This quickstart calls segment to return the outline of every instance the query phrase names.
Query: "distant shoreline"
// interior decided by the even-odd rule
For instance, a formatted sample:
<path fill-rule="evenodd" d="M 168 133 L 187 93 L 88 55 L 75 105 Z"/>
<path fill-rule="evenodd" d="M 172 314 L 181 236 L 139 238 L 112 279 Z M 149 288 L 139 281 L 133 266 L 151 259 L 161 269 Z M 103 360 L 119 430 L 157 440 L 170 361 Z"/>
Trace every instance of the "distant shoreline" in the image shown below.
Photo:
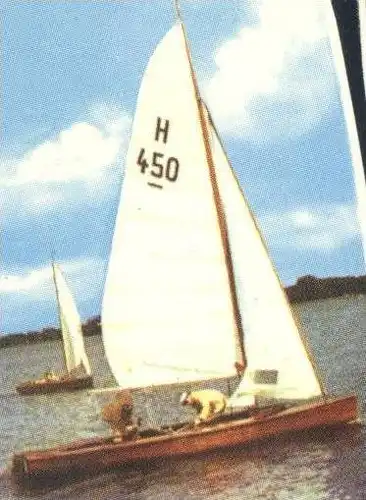
<path fill-rule="evenodd" d="M 284 288 L 290 303 L 300 303 L 315 300 L 339 297 L 345 295 L 366 294 L 366 275 L 357 277 L 353 276 L 340 277 L 318 278 L 312 275 L 308 275 L 299 278 L 294 285 L 292 285 Z M 23 333 L 16 333 L 0 335 L 0 348 L 23 344 L 33 344 L 53 340 L 61 340 L 61 331 L 57 328 L 50 327 L 37 331 L 31 331 Z M 96 316 L 89 319 L 82 325 L 84 336 L 87 337 L 97 335 L 101 335 L 101 320 L 100 316 Z"/>
<path fill-rule="evenodd" d="M 366 294 L 366 275 L 355 277 L 356 276 L 336 277 L 320 278 L 310 275 L 305 275 L 307 276 L 300 277 L 294 285 L 285 288 L 290 303 L 296 303 L 314 300 L 339 297 L 345 295 Z"/>
<path fill-rule="evenodd" d="M 33 344 L 48 341 L 61 340 L 61 330 L 53 327 L 47 327 L 39 331 L 30 331 L 23 333 L 16 333 L 0 335 L 0 348 L 23 344 Z M 87 320 L 82 326 L 84 336 L 87 337 L 97 335 L 101 335 L 100 316 L 96 316 Z"/>

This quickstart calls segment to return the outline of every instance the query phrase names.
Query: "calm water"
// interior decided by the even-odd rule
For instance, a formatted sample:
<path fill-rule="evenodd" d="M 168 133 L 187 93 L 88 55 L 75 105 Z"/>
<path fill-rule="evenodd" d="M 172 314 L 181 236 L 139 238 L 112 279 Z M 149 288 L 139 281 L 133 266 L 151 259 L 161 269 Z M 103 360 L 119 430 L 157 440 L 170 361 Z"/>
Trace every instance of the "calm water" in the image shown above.
<path fill-rule="evenodd" d="M 12 486 L 7 470 L 13 451 L 38 447 L 42 448 L 80 438 L 108 434 L 108 429 L 99 419 L 100 408 L 112 397 L 110 393 L 82 392 L 67 394 L 20 397 L 15 394 L 14 387 L 19 381 L 39 375 L 48 368 L 62 369 L 61 344 L 57 342 L 0 349 L 0 369 L 2 376 L 0 395 L 2 409 L 0 415 L 0 465 L 3 471 L 0 477 L 0 499 L 42 498 L 47 499 L 145 499 L 189 499 L 336 500 L 366 500 L 366 428 L 350 426 L 346 432 L 319 432 L 280 438 L 232 450 L 222 451 L 202 457 L 161 461 L 157 463 L 100 475 L 52 489 L 35 492 L 21 492 Z M 295 307 L 308 332 L 311 345 L 325 384 L 330 393 L 339 394 L 355 391 L 359 398 L 362 421 L 366 414 L 366 297 L 359 296 L 308 303 Z M 178 405 L 178 393 L 156 394 L 140 392 L 135 395 L 136 413 L 142 416 L 146 424 L 187 418 Z M 96 386 L 101 388 L 114 385 L 106 362 L 100 338 L 89 338 L 86 345 L 95 376 Z M 164 410 L 164 419 L 160 413 L 160 409 Z"/>

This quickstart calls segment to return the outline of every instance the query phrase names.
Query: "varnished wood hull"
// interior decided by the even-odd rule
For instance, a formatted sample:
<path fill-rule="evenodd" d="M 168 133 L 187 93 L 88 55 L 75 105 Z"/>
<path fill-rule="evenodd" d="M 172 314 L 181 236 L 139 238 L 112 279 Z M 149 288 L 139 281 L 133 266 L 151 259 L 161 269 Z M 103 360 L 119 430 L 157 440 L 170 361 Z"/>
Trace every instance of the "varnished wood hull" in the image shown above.
<path fill-rule="evenodd" d="M 36 381 L 28 381 L 18 385 L 16 388 L 17 392 L 22 395 L 26 395 L 43 394 L 61 392 L 68 392 L 85 389 L 93 387 L 93 380 L 92 376 L 85 376 L 83 377 L 63 377 L 58 380 Z"/>
<path fill-rule="evenodd" d="M 17 481 L 33 483 L 38 480 L 53 479 L 57 481 L 76 476 L 99 472 L 126 464 L 162 457 L 189 455 L 205 452 L 216 449 L 236 446 L 288 432 L 298 431 L 323 426 L 333 426 L 357 420 L 358 415 L 356 396 L 338 397 L 323 402 L 298 406 L 272 414 L 226 421 L 209 426 L 171 432 L 165 435 L 137 439 L 114 444 L 111 438 L 94 438 L 47 450 L 31 451 L 15 454 L 13 458 L 13 476 Z"/>

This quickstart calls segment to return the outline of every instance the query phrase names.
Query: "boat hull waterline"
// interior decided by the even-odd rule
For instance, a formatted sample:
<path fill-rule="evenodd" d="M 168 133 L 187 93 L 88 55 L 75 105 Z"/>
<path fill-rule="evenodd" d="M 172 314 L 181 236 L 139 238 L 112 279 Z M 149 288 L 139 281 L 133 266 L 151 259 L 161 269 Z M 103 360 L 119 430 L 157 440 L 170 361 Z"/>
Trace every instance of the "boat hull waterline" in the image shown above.
<path fill-rule="evenodd" d="M 46 394 L 60 392 L 67 392 L 81 390 L 91 388 L 93 387 L 93 376 L 85 376 L 83 377 L 65 377 L 58 380 L 36 381 L 30 381 L 19 384 L 16 388 L 17 393 L 23 395 Z"/>
<path fill-rule="evenodd" d="M 191 455 L 222 448 L 227 448 L 290 432 L 349 423 L 358 419 L 357 399 L 355 395 L 329 399 L 325 401 L 293 407 L 273 414 L 247 418 L 187 430 L 173 431 L 166 434 L 116 443 L 109 438 L 93 438 L 50 449 L 24 452 L 15 454 L 13 458 L 13 476 L 16 481 L 22 483 L 48 480 L 63 480 L 81 475 L 100 472 L 141 461 L 167 457 Z"/>

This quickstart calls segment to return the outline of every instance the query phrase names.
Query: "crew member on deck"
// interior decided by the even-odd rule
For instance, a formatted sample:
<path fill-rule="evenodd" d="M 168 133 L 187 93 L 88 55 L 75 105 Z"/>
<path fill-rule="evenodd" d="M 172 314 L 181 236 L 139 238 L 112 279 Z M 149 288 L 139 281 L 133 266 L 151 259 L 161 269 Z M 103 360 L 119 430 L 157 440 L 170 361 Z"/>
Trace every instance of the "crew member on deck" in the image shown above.
<path fill-rule="evenodd" d="M 44 374 L 43 378 L 44 378 L 45 381 L 54 381 L 58 380 L 58 376 L 51 370 L 47 370 Z"/>
<path fill-rule="evenodd" d="M 222 413 L 225 409 L 227 404 L 227 400 L 226 396 L 217 390 L 207 389 L 190 392 L 184 392 L 181 396 L 180 401 L 182 405 L 191 405 L 197 412 L 197 416 L 195 420 L 196 425 L 207 420 L 216 415 Z"/>
<path fill-rule="evenodd" d="M 102 410 L 102 418 L 110 427 L 114 436 L 115 436 L 114 441 L 118 442 L 131 439 L 136 436 L 140 422 L 140 419 L 133 417 L 133 400 L 130 391 L 125 390 L 117 393 L 113 401 L 105 406 Z"/>

